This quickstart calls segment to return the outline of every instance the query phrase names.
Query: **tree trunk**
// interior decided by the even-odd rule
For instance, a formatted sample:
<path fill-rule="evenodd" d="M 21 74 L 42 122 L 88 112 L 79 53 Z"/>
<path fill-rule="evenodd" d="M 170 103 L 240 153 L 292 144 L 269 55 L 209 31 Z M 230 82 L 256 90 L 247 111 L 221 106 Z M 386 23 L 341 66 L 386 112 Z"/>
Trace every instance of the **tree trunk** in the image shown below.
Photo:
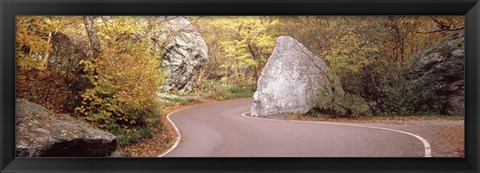
<path fill-rule="evenodd" d="M 95 20 L 93 16 L 85 16 L 83 17 L 85 26 L 89 39 L 91 47 L 93 52 L 93 56 L 94 58 L 98 58 L 101 52 L 101 44 L 94 26 L 94 22 Z"/>
<path fill-rule="evenodd" d="M 193 86 L 194 90 L 196 88 L 200 88 L 201 91 L 201 85 L 203 81 L 204 78 L 203 77 L 207 67 L 205 66 L 204 66 L 200 68 L 196 76 L 196 80 L 194 82 L 194 88 Z"/>
<path fill-rule="evenodd" d="M 50 62 L 51 52 L 54 50 L 50 50 L 55 48 L 52 45 L 52 32 L 49 32 L 48 39 L 47 44 L 48 42 L 48 45 L 50 48 L 47 52 L 45 56 L 44 65 L 45 65 L 45 69 L 48 70 L 49 70 L 50 66 Z"/>
<path fill-rule="evenodd" d="M 257 57 L 250 43 L 250 41 L 248 41 L 247 44 L 249 50 L 254 60 L 256 60 L 258 66 L 262 65 L 260 64 L 260 60 L 259 57 Z M 258 81 L 259 75 L 258 76 L 259 71 L 258 73 L 258 68 L 255 66 L 253 66 L 254 70 L 254 75 L 255 81 Z"/>

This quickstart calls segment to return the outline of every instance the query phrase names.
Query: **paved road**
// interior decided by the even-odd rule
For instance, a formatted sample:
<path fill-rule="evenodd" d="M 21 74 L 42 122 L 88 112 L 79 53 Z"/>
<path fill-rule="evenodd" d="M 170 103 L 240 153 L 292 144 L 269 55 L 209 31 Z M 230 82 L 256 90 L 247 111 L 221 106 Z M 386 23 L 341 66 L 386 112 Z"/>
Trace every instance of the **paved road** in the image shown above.
<path fill-rule="evenodd" d="M 285 157 L 425 157 L 425 147 L 422 141 L 413 136 L 389 130 L 332 124 L 323 124 L 317 123 L 253 118 L 241 116 L 241 114 L 250 110 L 252 99 L 240 99 L 242 100 L 229 101 L 190 108 L 173 113 L 169 116 L 181 132 L 181 139 L 178 145 L 163 157 Z"/>

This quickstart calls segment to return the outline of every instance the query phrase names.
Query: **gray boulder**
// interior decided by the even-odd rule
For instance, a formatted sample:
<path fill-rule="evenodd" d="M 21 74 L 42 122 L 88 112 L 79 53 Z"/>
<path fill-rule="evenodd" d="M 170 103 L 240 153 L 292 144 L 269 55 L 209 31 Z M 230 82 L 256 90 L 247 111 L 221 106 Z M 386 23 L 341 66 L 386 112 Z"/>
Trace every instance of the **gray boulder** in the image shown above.
<path fill-rule="evenodd" d="M 197 72 L 203 65 L 206 61 L 208 57 L 208 49 L 203 39 L 192 24 L 184 17 L 170 17 L 158 38 L 158 40 L 167 40 L 167 43 L 163 50 L 162 66 L 167 69 L 168 73 L 165 86 L 162 87 L 168 91 L 174 89 L 178 90 L 180 94 L 189 93 L 192 89 L 195 76 Z"/>
<path fill-rule="evenodd" d="M 427 81 L 431 86 L 435 86 L 435 95 L 439 98 L 437 101 L 442 102 L 443 108 L 442 113 L 450 115 L 464 115 L 464 68 L 464 31 L 462 30 L 458 32 L 448 36 L 442 39 L 432 46 L 428 48 L 419 51 L 411 57 L 411 65 L 407 67 L 407 78 L 412 82 L 423 82 Z"/>
<path fill-rule="evenodd" d="M 16 101 L 16 156 L 19 157 L 103 157 L 110 156 L 117 148 L 117 141 L 115 136 L 107 132 L 101 130 L 85 122 L 64 114 L 56 114 L 39 105 L 17 98 Z"/>
<path fill-rule="evenodd" d="M 285 113 L 299 113 L 304 114 L 314 109 L 321 108 L 329 104 L 332 100 L 344 95 L 344 91 L 337 80 L 333 76 L 329 74 L 330 69 L 324 61 L 305 48 L 301 43 L 290 37 L 286 36 L 282 36 L 276 39 L 276 45 L 262 72 L 257 84 L 257 90 L 254 95 L 253 105 L 251 109 L 251 116 L 256 116 L 279 115 Z"/>

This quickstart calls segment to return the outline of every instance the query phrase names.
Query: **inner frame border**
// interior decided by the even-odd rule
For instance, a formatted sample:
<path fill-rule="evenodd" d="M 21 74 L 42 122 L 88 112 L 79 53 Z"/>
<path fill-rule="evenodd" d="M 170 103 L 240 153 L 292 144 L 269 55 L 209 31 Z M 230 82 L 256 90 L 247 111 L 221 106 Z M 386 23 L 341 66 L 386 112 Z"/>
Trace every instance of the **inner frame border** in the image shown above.
<path fill-rule="evenodd" d="M 2 40 L 0 44 L 0 159 L 0 172 L 114 172 L 221 172 L 295 172 L 299 171 L 310 172 L 450 172 L 478 172 L 480 167 L 479 122 L 479 84 L 480 32 L 480 4 L 478 0 L 338 0 L 231 0 L 227 1 L 217 0 L 156 0 L 105 0 L 101 1 L 85 0 L 0 0 L 0 36 Z M 67 158 L 15 158 L 15 17 L 23 15 L 180 15 L 211 15 L 215 16 L 236 15 L 240 16 L 263 15 L 465 15 L 465 143 L 465 158 L 307 158 Z"/>

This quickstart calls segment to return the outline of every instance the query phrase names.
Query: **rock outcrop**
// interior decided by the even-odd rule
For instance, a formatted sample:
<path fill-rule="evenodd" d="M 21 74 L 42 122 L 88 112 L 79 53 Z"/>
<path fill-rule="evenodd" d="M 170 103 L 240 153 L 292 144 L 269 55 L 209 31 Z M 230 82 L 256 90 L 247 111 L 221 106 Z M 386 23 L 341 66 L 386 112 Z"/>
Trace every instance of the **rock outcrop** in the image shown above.
<path fill-rule="evenodd" d="M 50 37 L 51 41 L 51 52 L 48 56 L 47 68 L 50 70 L 61 71 L 65 71 L 72 72 L 77 75 L 81 67 L 79 61 L 87 58 L 87 56 L 78 46 L 74 44 L 68 36 L 62 33 L 57 31 L 58 32 L 52 32 Z"/>
<path fill-rule="evenodd" d="M 20 99 L 16 99 L 16 156 L 19 157 L 103 157 L 110 156 L 117 148 L 117 141 L 115 136 L 109 133 L 96 128 L 85 122 L 64 114 L 56 114 L 39 105 Z"/>
<path fill-rule="evenodd" d="M 158 40 L 169 40 L 163 51 L 164 53 L 162 60 L 162 66 L 166 68 L 169 73 L 166 80 L 165 90 L 170 90 L 174 89 L 178 90 L 180 94 L 186 93 L 192 90 L 192 88 L 195 76 L 199 68 L 201 68 L 208 58 L 208 49 L 203 39 L 190 22 L 184 17 L 171 17 L 167 22 L 166 26 L 163 30 Z"/>
<path fill-rule="evenodd" d="M 290 37 L 286 36 L 282 36 L 276 39 L 276 45 L 262 72 L 257 84 L 257 90 L 254 95 L 253 105 L 251 109 L 251 116 L 261 116 L 274 115 L 286 113 L 306 113 L 327 103 L 338 96 L 345 94 L 338 81 L 333 76 L 329 74 L 330 69 L 324 61 L 305 48 L 301 43 Z"/>
<path fill-rule="evenodd" d="M 442 39 L 432 46 L 418 52 L 411 57 L 412 64 L 407 68 L 407 77 L 411 82 L 428 81 L 429 85 L 439 87 L 434 91 L 436 96 L 440 98 L 438 101 L 444 105 L 442 112 L 443 114 L 454 115 L 464 115 L 464 57 L 464 31 L 462 30 L 458 32 Z"/>

